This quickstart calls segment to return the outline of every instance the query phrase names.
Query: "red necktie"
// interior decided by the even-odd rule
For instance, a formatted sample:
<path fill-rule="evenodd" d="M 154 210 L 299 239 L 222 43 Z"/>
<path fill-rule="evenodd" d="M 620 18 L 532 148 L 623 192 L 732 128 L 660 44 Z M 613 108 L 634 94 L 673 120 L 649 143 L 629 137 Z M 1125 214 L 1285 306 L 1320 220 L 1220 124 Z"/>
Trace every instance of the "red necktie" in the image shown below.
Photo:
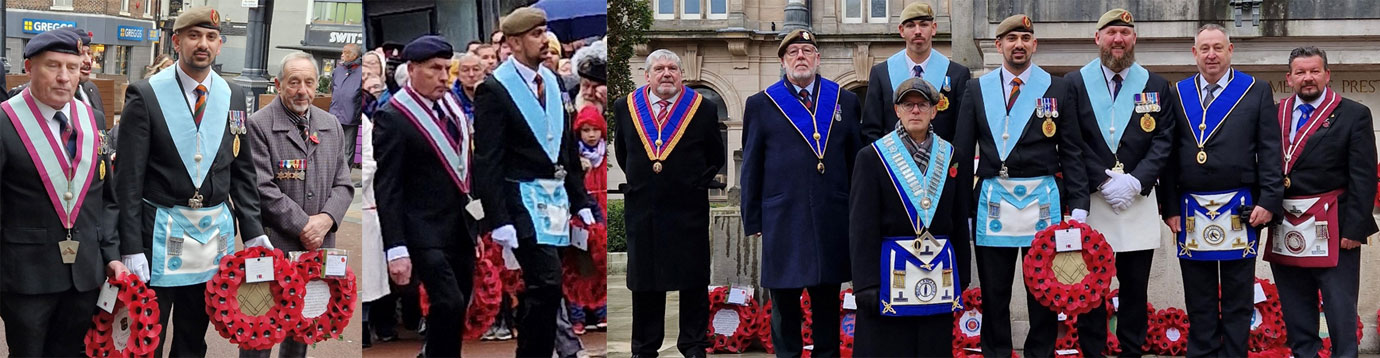
<path fill-rule="evenodd" d="M 668 118 L 667 118 L 669 107 L 670 102 L 666 100 L 661 100 L 657 102 L 660 107 L 656 115 L 655 119 L 658 125 L 659 126 L 664 124 Z"/>

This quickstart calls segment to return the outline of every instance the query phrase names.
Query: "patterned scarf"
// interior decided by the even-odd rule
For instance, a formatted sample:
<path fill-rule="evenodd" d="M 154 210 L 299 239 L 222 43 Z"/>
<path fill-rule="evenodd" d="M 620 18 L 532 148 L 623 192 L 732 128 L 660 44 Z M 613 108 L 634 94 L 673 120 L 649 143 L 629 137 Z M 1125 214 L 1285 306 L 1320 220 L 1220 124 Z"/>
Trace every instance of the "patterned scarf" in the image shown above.
<path fill-rule="evenodd" d="M 902 143 L 909 152 L 919 168 L 922 174 L 926 174 L 928 167 L 929 153 L 933 138 L 933 132 L 927 130 L 924 141 L 917 143 L 906 130 L 903 125 L 903 121 L 898 120 L 896 124 L 896 132 L 903 139 Z"/>
<path fill-rule="evenodd" d="M 600 139 L 598 143 L 594 146 L 589 146 L 582 140 L 579 141 L 580 145 L 580 155 L 591 162 L 592 167 L 599 167 L 606 156 L 606 143 L 604 139 Z"/>

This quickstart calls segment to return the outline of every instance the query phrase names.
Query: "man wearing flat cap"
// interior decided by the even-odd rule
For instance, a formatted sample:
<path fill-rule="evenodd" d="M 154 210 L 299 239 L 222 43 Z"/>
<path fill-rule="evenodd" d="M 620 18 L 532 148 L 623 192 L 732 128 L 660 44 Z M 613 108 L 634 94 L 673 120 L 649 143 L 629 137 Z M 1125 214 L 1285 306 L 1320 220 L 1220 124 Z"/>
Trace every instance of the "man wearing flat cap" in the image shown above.
<path fill-rule="evenodd" d="M 954 254 L 958 245 L 967 245 L 967 214 L 954 208 L 966 200 L 957 194 L 968 182 L 950 177 L 950 168 L 960 160 L 951 144 L 933 132 L 931 124 L 938 111 L 935 106 L 942 93 L 923 78 L 908 78 L 899 84 L 891 101 L 894 114 L 900 119 L 888 133 L 857 153 L 849 200 L 849 230 L 852 278 L 857 307 L 854 354 L 860 357 L 942 357 L 952 355 L 953 314 L 963 290 L 956 276 L 963 274 L 956 268 L 967 265 Z"/>
<path fill-rule="evenodd" d="M 676 348 L 685 357 L 705 357 L 705 349 L 712 346 L 705 328 L 709 326 L 710 239 L 710 207 L 707 189 L 715 184 L 715 177 L 727 159 L 718 127 L 718 119 L 712 103 L 684 84 L 681 58 L 668 49 L 657 49 L 646 56 L 644 73 L 646 85 L 612 103 L 615 119 L 622 130 L 615 138 L 613 153 L 627 178 L 628 188 L 624 193 L 627 248 L 627 287 L 631 291 L 633 312 L 631 340 L 631 352 L 634 357 L 656 357 L 663 342 L 667 291 L 678 291 L 679 332 Z"/>
<path fill-rule="evenodd" d="M 171 356 L 204 356 L 206 352 L 205 333 L 210 318 L 205 307 L 205 282 L 218 273 L 219 259 L 236 251 L 235 235 L 244 239 L 247 246 L 271 246 L 261 224 L 252 142 L 246 138 L 247 120 L 243 90 L 211 70 L 222 44 L 219 15 L 208 6 L 185 10 L 175 21 L 172 41 L 179 58 L 174 71 L 164 71 L 128 87 L 118 143 L 120 163 L 114 172 L 119 182 L 121 253 L 126 255 L 126 264 L 157 292 L 164 336 L 172 330 Z M 160 352 L 168 340 L 160 339 Z M 169 326 L 169 317 L 176 317 Z"/>
<path fill-rule="evenodd" d="M 1087 223 L 1104 235 L 1115 252 L 1116 271 L 1120 285 L 1117 303 L 1122 307 L 1143 307 L 1147 301 L 1147 287 L 1155 251 L 1160 245 L 1161 236 L 1157 193 L 1153 188 L 1166 166 L 1172 143 L 1172 131 L 1177 122 L 1177 99 L 1172 95 L 1170 82 L 1135 63 L 1136 31 L 1132 14 L 1122 9 L 1114 9 L 1105 13 L 1098 22 L 1094 40 L 1099 49 L 1099 58 L 1064 77 L 1076 96 L 1084 154 L 1083 161 L 1088 184 L 1090 206 Z M 1121 344 L 1122 356 L 1141 357 L 1148 323 L 1146 310 L 1136 309 L 1117 309 L 1117 332 L 1107 332 L 1107 310 L 1098 303 L 1093 310 L 1078 319 L 1080 342 L 1084 352 L 1104 352 L 1108 334 L 1116 334 Z"/>
<path fill-rule="evenodd" d="M 848 249 L 847 197 L 854 156 L 861 145 L 858 135 L 858 119 L 861 109 L 856 95 L 817 74 L 820 58 L 814 34 L 800 28 L 787 34 L 777 49 L 784 74 L 782 79 L 746 100 L 744 116 L 745 133 L 740 185 L 742 189 L 742 216 L 745 232 L 762 241 L 762 286 L 771 290 L 773 344 L 779 357 L 799 355 L 802 350 L 800 297 L 803 290 L 809 289 L 813 314 L 814 354 L 827 357 L 838 356 L 839 285 L 850 280 Z"/>
<path fill-rule="evenodd" d="M 997 27 L 995 44 L 1004 59 L 1001 68 L 969 81 L 958 119 L 954 145 L 959 158 L 972 158 L 975 146 L 981 153 L 976 169 L 978 200 L 975 204 L 976 255 L 983 299 L 982 352 L 987 357 L 1008 357 L 1012 349 L 1010 299 L 1018 259 L 1030 245 L 1036 232 L 1063 221 L 1060 208 L 1071 208 L 1073 221 L 1086 221 L 1089 200 L 1081 155 L 1082 140 L 1079 134 L 1077 105 L 1067 82 L 1046 72 L 1032 61 L 1037 44 L 1033 22 L 1025 15 L 1014 15 L 1003 20 Z M 1057 318 L 1054 312 L 1039 303 L 1027 289 L 1027 305 L 1031 326 L 1024 345 L 1025 354 L 1032 356 L 1053 356 L 1057 329 Z M 967 160 L 960 160 L 956 180 L 968 183 L 967 173 L 975 173 Z M 1061 172 L 1063 180 L 1056 180 L 1055 174 Z"/>
<path fill-rule="evenodd" d="M 476 184 L 479 188 L 477 199 L 481 200 L 486 227 L 491 228 L 494 242 L 511 249 L 522 268 L 526 288 L 522 303 L 516 357 L 550 357 L 554 350 L 556 322 L 562 299 L 559 249 L 570 245 L 569 221 L 576 215 L 586 224 L 594 224 L 592 209 L 595 205 L 585 192 L 576 132 L 569 129 L 556 74 L 540 65 L 547 47 L 545 13 L 538 9 L 524 6 L 503 18 L 500 28 L 513 52 L 477 89 L 475 105 L 477 141 L 475 147 Z"/>
<path fill-rule="evenodd" d="M 407 63 L 408 82 L 374 113 L 373 156 L 378 162 L 374 185 L 380 224 L 390 275 L 398 285 L 407 285 L 415 272 L 430 296 L 431 307 L 427 319 L 428 327 L 424 355 L 428 357 L 455 357 L 461 353 L 460 336 L 472 287 L 476 233 L 471 232 L 471 223 L 483 216 L 469 209 L 479 183 L 472 179 L 471 130 L 470 121 L 447 83 L 452 46 L 443 37 L 426 34 L 403 47 L 402 56 Z"/>
<path fill-rule="evenodd" d="M 83 58 L 82 66 L 80 72 L 79 87 L 75 94 L 75 99 L 83 102 L 92 107 L 95 112 L 96 118 L 104 123 L 105 119 L 105 112 L 101 96 L 97 87 L 94 82 L 90 81 L 93 59 L 90 45 L 92 40 L 91 33 L 83 29 L 72 27 L 66 27 L 58 30 L 63 31 L 70 31 L 78 35 L 81 39 L 81 54 Z M 23 84 L 10 90 L 9 96 L 15 96 L 28 86 L 28 84 Z"/>
<path fill-rule="evenodd" d="M 0 317 L 5 323 L 10 356 L 83 357 L 83 337 L 96 310 L 98 291 L 107 278 L 130 273 L 120 260 L 119 239 L 116 233 L 117 210 L 113 187 L 107 185 L 109 165 L 107 155 L 109 146 L 101 132 L 105 124 L 90 106 L 74 99 L 83 60 L 80 39 L 73 31 L 55 30 L 36 35 L 24 48 L 25 70 L 31 75 L 28 87 L 0 105 L 0 179 L 0 224 L 0 259 L 6 262 L 4 275 L 0 277 Z"/>

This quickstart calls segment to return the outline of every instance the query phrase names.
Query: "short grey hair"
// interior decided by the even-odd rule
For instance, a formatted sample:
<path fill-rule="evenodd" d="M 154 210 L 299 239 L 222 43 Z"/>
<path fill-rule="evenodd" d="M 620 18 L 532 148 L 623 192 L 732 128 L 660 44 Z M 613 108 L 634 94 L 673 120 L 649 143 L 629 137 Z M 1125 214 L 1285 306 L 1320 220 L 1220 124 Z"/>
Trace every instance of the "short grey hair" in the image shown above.
<path fill-rule="evenodd" d="M 455 58 L 457 62 L 463 62 L 467 60 L 472 59 L 475 61 L 481 61 L 482 63 L 482 58 L 476 54 L 471 52 L 468 52 L 457 55 Z"/>
<path fill-rule="evenodd" d="M 650 72 L 652 67 L 653 63 L 659 60 L 667 60 L 674 61 L 679 69 L 683 72 L 684 68 L 681 60 L 679 56 L 673 52 L 667 49 L 658 49 L 649 54 L 646 59 L 644 72 Z"/>
<path fill-rule="evenodd" d="M 1290 71 L 1292 72 L 1292 65 L 1295 59 L 1306 57 L 1320 57 L 1323 65 L 1323 69 L 1328 69 L 1328 65 L 1327 56 L 1325 51 L 1315 46 L 1298 47 L 1291 51 L 1289 58 Z"/>
<path fill-rule="evenodd" d="M 315 73 L 319 76 L 319 70 L 317 67 L 315 58 L 311 55 L 302 51 L 294 51 L 283 57 L 280 63 L 280 68 L 277 78 L 284 78 L 286 65 L 295 60 L 307 60 L 312 66 Z"/>
<path fill-rule="evenodd" d="M 1202 32 L 1212 30 L 1220 32 L 1226 37 L 1227 43 L 1231 43 L 1230 35 L 1227 31 L 1226 28 L 1221 25 L 1214 23 L 1207 23 L 1198 28 L 1195 34 L 1195 42 L 1197 36 L 1201 34 Z"/>

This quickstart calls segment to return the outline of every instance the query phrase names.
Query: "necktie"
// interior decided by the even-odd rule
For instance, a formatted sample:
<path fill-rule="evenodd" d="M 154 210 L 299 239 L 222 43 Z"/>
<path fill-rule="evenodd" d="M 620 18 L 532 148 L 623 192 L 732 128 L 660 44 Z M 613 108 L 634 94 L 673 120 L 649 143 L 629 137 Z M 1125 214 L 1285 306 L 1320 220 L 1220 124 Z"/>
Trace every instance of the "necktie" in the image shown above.
<path fill-rule="evenodd" d="M 539 73 L 534 76 L 533 81 L 537 88 L 536 92 L 538 101 L 545 109 L 544 93 L 544 89 L 542 76 Z"/>
<path fill-rule="evenodd" d="M 1114 83 L 1114 91 L 1112 94 L 1114 101 L 1117 97 L 1117 96 L 1122 88 L 1123 82 L 1123 77 L 1119 74 L 1113 74 L 1112 80 Z"/>
<path fill-rule="evenodd" d="M 913 75 L 918 78 L 923 77 L 923 73 L 924 71 L 923 66 L 919 65 L 915 65 L 913 68 Z"/>
<path fill-rule="evenodd" d="M 813 102 L 810 97 L 810 93 L 805 89 L 801 89 L 799 93 L 799 97 L 802 102 L 807 110 L 813 112 Z"/>
<path fill-rule="evenodd" d="M 663 124 L 667 120 L 667 116 L 670 102 L 666 100 L 661 100 L 656 102 L 659 107 L 656 115 L 655 120 L 659 126 Z"/>
<path fill-rule="evenodd" d="M 195 90 L 196 98 L 196 104 L 194 110 L 194 120 L 197 125 L 201 123 L 204 112 L 206 101 L 207 88 L 203 85 L 198 85 Z"/>
<path fill-rule="evenodd" d="M 1206 86 L 1203 101 L 1203 106 L 1210 106 L 1215 98 L 1214 92 L 1221 87 L 1215 83 L 1213 83 Z"/>
<path fill-rule="evenodd" d="M 1011 82 L 1012 88 L 1009 98 L 1006 105 L 1007 110 L 1009 111 L 1018 97 L 1020 93 L 1020 88 L 1024 82 L 1019 78 L 1014 78 Z"/>
<path fill-rule="evenodd" d="M 1311 114 L 1315 109 L 1313 105 L 1305 103 L 1298 107 L 1301 115 L 1291 135 L 1291 141 L 1294 136 L 1300 129 L 1306 125 L 1310 118 Z"/>
<path fill-rule="evenodd" d="M 462 140 L 460 132 L 455 120 L 452 120 L 442 108 L 439 102 L 434 103 L 432 108 L 437 118 L 445 128 L 448 136 L 451 140 L 452 145 L 458 144 Z"/>
<path fill-rule="evenodd" d="M 77 145 L 75 132 L 70 124 L 67 116 L 63 112 L 59 111 L 54 115 L 54 119 L 58 122 L 60 131 L 65 143 L 65 149 L 70 160 L 74 158 L 77 151 Z"/>

